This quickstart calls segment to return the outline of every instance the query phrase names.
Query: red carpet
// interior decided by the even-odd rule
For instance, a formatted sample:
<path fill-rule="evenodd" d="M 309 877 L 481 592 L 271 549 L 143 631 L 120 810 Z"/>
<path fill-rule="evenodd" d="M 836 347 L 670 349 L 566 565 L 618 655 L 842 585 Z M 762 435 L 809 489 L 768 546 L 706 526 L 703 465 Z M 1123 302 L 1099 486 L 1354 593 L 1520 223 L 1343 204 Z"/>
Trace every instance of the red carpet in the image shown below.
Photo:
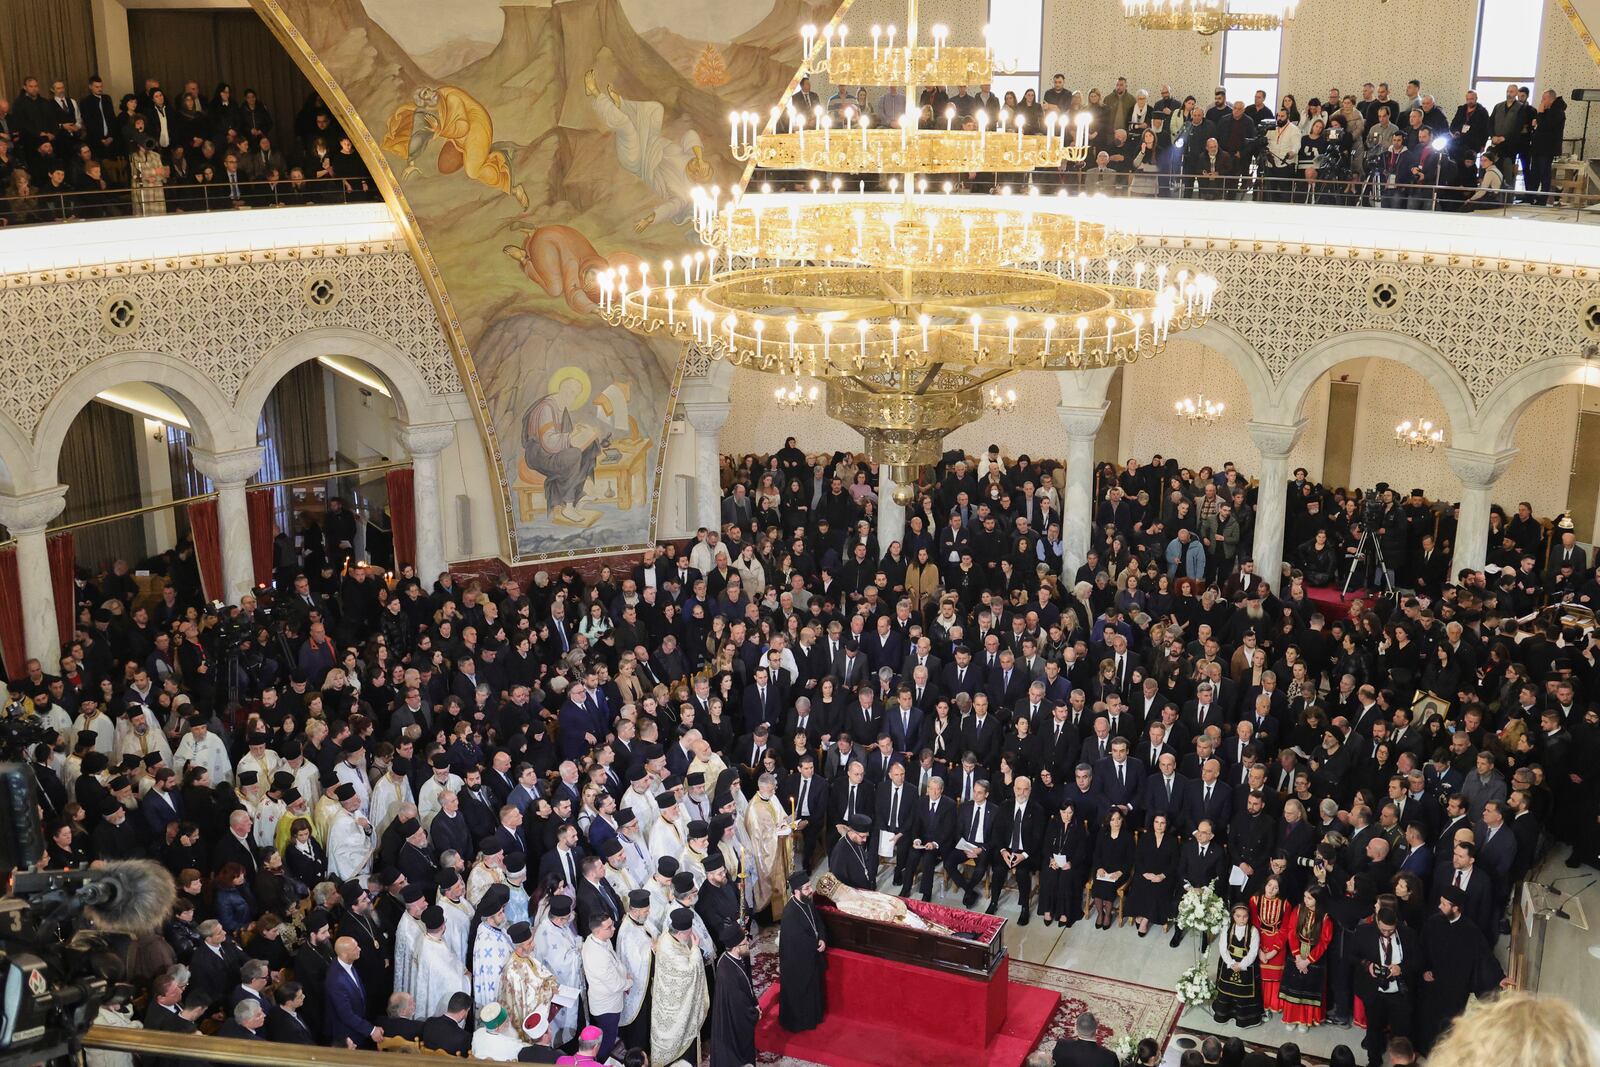
<path fill-rule="evenodd" d="M 760 997 L 764 1016 L 758 1025 L 756 1043 L 763 1054 L 775 1054 L 833 1067 L 875 1067 L 887 1062 L 922 1063 L 982 1063 L 997 1067 L 1018 1067 L 1043 1038 L 1061 997 L 1057 992 L 1009 981 L 1008 967 L 1003 964 L 987 990 L 975 981 L 927 969 L 861 956 L 861 967 L 852 966 L 856 953 L 831 949 L 828 977 L 828 1015 L 821 1028 L 793 1035 L 779 1026 L 778 985 L 775 981 Z M 984 1042 L 985 1024 L 979 1012 L 961 1009 L 964 999 L 950 983 L 970 984 L 978 999 L 993 1002 L 1005 982 L 1006 1014 L 996 1020 L 993 1036 Z M 873 975 L 876 987 L 866 996 L 853 986 Z"/>
<path fill-rule="evenodd" d="M 1328 622 L 1347 618 L 1353 598 L 1364 596 L 1364 591 L 1352 588 L 1352 600 L 1340 600 L 1340 586 L 1324 587 L 1320 588 L 1307 586 L 1306 591 L 1307 599 L 1312 600 Z"/>

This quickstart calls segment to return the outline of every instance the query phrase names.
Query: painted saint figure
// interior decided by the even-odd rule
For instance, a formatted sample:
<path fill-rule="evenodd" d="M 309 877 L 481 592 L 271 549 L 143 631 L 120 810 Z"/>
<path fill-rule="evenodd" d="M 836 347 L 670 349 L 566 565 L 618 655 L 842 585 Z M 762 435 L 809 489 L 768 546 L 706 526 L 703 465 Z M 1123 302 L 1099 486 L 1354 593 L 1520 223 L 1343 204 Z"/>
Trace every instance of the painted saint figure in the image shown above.
<path fill-rule="evenodd" d="M 509 160 L 512 144 L 493 140 L 493 122 L 488 110 L 465 91 L 452 86 L 421 86 L 415 90 L 412 103 L 399 106 L 389 120 L 382 144 L 384 150 L 406 160 L 401 179 L 419 172 L 416 161 L 436 137 L 443 141 L 436 163 L 441 175 L 463 170 L 470 178 L 514 197 L 524 211 L 530 206 L 523 185 L 514 185 Z"/>
<path fill-rule="evenodd" d="M 660 200 L 656 208 L 635 222 L 634 231 L 641 232 L 663 217 L 674 225 L 684 225 L 690 221 L 693 203 L 692 190 L 696 185 L 710 182 L 713 169 L 705 159 L 703 146 L 697 133 L 691 130 L 674 142 L 663 135 L 664 108 L 658 101 L 636 101 L 623 99 L 611 85 L 601 94 L 592 69 L 585 73 L 584 86 L 596 112 L 615 137 L 615 147 L 620 165 L 649 186 Z"/>
<path fill-rule="evenodd" d="M 524 464 L 545 477 L 544 495 L 548 514 L 559 524 L 587 527 L 598 517 L 598 512 L 579 508 L 585 485 L 594 474 L 598 459 L 609 438 L 600 439 L 592 426 L 575 424 L 571 413 L 589 398 L 588 378 L 575 368 L 562 368 L 551 377 L 548 393 L 533 404 L 523 419 Z"/>

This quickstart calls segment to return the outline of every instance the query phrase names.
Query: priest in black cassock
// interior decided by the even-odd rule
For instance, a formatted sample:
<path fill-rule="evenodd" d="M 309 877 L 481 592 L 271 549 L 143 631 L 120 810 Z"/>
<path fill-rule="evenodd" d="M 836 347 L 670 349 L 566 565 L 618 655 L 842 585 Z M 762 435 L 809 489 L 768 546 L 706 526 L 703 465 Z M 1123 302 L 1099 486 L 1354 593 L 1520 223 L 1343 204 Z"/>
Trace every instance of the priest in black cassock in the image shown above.
<path fill-rule="evenodd" d="M 1490 944 L 1481 931 L 1462 915 L 1467 899 L 1464 891 L 1448 884 L 1442 891 L 1437 911 L 1423 922 L 1420 940 L 1422 967 L 1416 1014 L 1415 1038 L 1418 1051 L 1426 1053 L 1466 1006 L 1470 994 L 1487 995 L 1498 987 L 1504 975 Z"/>
<path fill-rule="evenodd" d="M 873 824 L 871 817 L 858 811 L 848 821 L 845 832 L 836 843 L 829 856 L 829 871 L 844 885 L 861 890 L 876 890 L 876 859 L 868 856 L 866 846 Z"/>
<path fill-rule="evenodd" d="M 755 1030 L 761 1014 L 751 975 L 749 959 L 751 943 L 743 927 L 733 920 L 722 924 L 715 937 L 727 947 L 716 963 L 713 1000 L 710 1017 L 710 1050 L 709 1067 L 749 1067 L 756 1062 Z"/>
<path fill-rule="evenodd" d="M 819 1026 L 825 1014 L 824 975 L 826 968 L 826 928 L 812 901 L 814 891 L 805 874 L 797 872 L 789 877 L 791 896 L 783 911 L 779 942 L 780 1023 L 785 1030 L 798 1033 Z"/>
<path fill-rule="evenodd" d="M 727 952 L 732 946 L 722 941 L 725 924 L 732 922 L 737 928 L 740 918 L 740 903 L 738 891 L 729 880 L 723 853 L 717 849 L 711 849 L 703 864 L 705 875 L 695 907 L 720 950 Z"/>

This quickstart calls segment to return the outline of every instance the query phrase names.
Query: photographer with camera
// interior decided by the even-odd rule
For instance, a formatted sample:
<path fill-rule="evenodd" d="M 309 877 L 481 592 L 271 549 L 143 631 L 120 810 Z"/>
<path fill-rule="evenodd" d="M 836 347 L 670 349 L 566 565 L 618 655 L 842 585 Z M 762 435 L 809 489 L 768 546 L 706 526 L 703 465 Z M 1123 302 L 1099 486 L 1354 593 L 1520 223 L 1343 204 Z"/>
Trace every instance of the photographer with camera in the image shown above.
<path fill-rule="evenodd" d="M 1396 910 L 1381 904 L 1372 922 L 1362 925 L 1349 938 L 1350 955 L 1355 969 L 1355 993 L 1365 1007 L 1367 1024 L 1363 1046 L 1367 1052 L 1368 1067 L 1381 1067 L 1390 1036 L 1410 1038 L 1412 1031 L 1415 985 L 1421 964 L 1417 933 L 1400 923 Z"/>
<path fill-rule="evenodd" d="M 1266 180 L 1265 198 L 1268 202 L 1289 203 L 1292 199 L 1294 173 L 1303 135 L 1285 108 L 1280 108 L 1277 114 L 1276 125 L 1266 134 L 1263 157 L 1258 157 L 1258 171 Z"/>

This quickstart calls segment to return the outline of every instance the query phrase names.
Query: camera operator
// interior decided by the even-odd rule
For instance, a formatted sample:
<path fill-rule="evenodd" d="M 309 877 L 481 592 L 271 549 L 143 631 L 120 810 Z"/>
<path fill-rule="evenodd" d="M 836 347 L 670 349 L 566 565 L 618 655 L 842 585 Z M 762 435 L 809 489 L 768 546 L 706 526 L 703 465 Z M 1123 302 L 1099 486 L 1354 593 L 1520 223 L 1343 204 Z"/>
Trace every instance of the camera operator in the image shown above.
<path fill-rule="evenodd" d="M 1400 190 L 1404 163 L 1407 152 L 1405 145 L 1405 133 L 1393 128 L 1387 148 L 1373 158 L 1371 174 L 1381 191 L 1379 201 L 1384 208 L 1402 208 L 1406 205 L 1404 195 Z"/>
<path fill-rule="evenodd" d="M 1257 168 L 1267 181 L 1265 199 L 1270 202 L 1288 203 L 1292 200 L 1294 173 L 1303 133 L 1291 120 L 1287 110 L 1279 108 L 1275 126 L 1266 133 L 1264 163 Z"/>
<path fill-rule="evenodd" d="M 1415 984 L 1422 963 L 1416 933 L 1399 922 L 1398 911 L 1386 903 L 1379 905 L 1373 922 L 1361 926 L 1349 939 L 1355 970 L 1355 990 L 1366 1009 L 1367 1027 L 1363 1045 L 1367 1050 L 1369 1063 L 1381 1063 L 1390 1036 L 1409 1037 L 1411 1032 Z"/>
<path fill-rule="evenodd" d="M 1230 199 L 1237 198 L 1240 187 L 1239 177 L 1246 172 L 1246 162 L 1254 157 L 1258 134 L 1257 124 L 1245 112 L 1245 106 L 1242 100 L 1232 102 L 1230 110 L 1217 121 L 1216 141 L 1220 150 L 1218 170 L 1231 178 L 1225 184 L 1225 197 Z M 1228 163 L 1227 169 L 1223 169 L 1219 162 L 1225 158 Z"/>

